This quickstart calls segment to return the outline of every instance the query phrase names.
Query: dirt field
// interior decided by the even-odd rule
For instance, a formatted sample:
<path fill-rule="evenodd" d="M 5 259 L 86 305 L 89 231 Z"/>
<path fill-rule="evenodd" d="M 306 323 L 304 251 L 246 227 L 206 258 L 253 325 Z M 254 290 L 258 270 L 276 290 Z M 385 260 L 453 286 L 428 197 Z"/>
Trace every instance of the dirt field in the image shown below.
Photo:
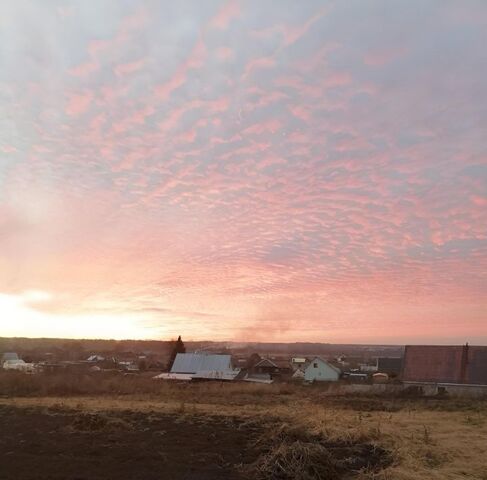
<path fill-rule="evenodd" d="M 281 385 L 261 385 L 208 383 L 185 385 L 147 383 L 146 393 L 139 378 L 136 385 L 139 393 L 48 396 L 37 396 L 31 391 L 28 396 L 9 396 L 0 391 L 0 469 L 0 479 L 168 479 L 251 479 L 312 480 L 317 479 L 404 480 L 487 479 L 487 402 L 480 400 L 360 397 L 329 397 L 322 388 Z M 130 391 L 126 384 L 121 390 Z"/>
<path fill-rule="evenodd" d="M 117 478 L 144 479 L 234 479 L 243 478 L 235 465 L 251 463 L 258 455 L 248 442 L 257 435 L 257 427 L 245 424 L 240 420 L 228 417 L 210 417 L 194 416 L 190 419 L 167 414 L 150 414 L 133 411 L 122 411 L 106 413 L 88 412 L 58 408 L 21 408 L 2 406 L 0 410 L 0 448 L 1 454 L 0 479 L 72 479 L 83 480 Z"/>
<path fill-rule="evenodd" d="M 64 479 L 81 480 L 114 478 L 121 479 L 197 479 L 294 478 L 305 473 L 300 470 L 308 456 L 314 460 L 311 469 L 319 473 L 319 469 L 324 469 L 331 474 L 330 478 L 339 478 L 365 468 L 377 471 L 393 460 L 386 451 L 370 443 L 330 440 L 269 421 L 258 422 L 238 417 L 190 414 L 175 414 L 130 410 L 92 411 L 82 408 L 67 408 L 63 406 L 33 407 L 0 405 L 0 427 L 2 434 L 0 438 L 0 478 L 21 480 Z M 278 447 L 273 449 L 275 439 Z"/>

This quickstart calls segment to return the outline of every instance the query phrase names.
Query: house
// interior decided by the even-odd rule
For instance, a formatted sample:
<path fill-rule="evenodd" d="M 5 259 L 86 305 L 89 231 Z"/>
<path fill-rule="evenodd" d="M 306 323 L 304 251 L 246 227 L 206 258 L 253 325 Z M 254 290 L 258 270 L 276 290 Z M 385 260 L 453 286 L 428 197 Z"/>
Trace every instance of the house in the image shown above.
<path fill-rule="evenodd" d="M 90 362 L 101 362 L 105 360 L 105 358 L 103 356 L 94 354 L 88 357 L 87 361 Z"/>
<path fill-rule="evenodd" d="M 377 364 L 370 364 L 366 363 L 368 364 L 359 364 L 359 368 L 360 372 L 369 373 L 373 373 L 378 371 L 378 369 Z"/>
<path fill-rule="evenodd" d="M 241 371 L 233 368 L 232 363 L 231 356 L 229 355 L 198 353 L 178 353 L 175 359 L 170 372 L 167 374 L 161 374 L 154 378 L 166 379 L 189 380 L 234 380 Z"/>
<path fill-rule="evenodd" d="M 305 381 L 309 382 L 318 381 L 338 381 L 340 377 L 341 373 L 340 369 L 331 364 L 323 359 L 319 357 L 315 357 L 310 363 L 305 370 L 304 374 Z"/>
<path fill-rule="evenodd" d="M 3 353 L 0 365 L 3 365 L 3 363 L 9 360 L 19 360 L 18 354 L 14 352 L 5 352 L 7 353 Z"/>
<path fill-rule="evenodd" d="M 294 372 L 292 376 L 292 379 L 295 380 L 304 380 L 305 376 L 305 370 L 300 368 L 297 368 Z"/>
<path fill-rule="evenodd" d="M 302 369 L 303 371 L 308 361 L 307 358 L 303 357 L 293 357 L 291 360 L 291 365 L 293 370 Z"/>
<path fill-rule="evenodd" d="M 279 368 L 277 364 L 270 359 L 266 358 L 264 358 L 254 365 L 253 370 L 255 373 L 260 374 L 268 374 L 270 375 L 279 373 Z"/>
<path fill-rule="evenodd" d="M 417 345 L 405 347 L 404 361 L 402 375 L 404 382 L 419 382 L 482 385 L 487 385 L 487 346 L 471 346 L 467 345 L 460 346 L 421 346 Z"/>
<path fill-rule="evenodd" d="M 233 369 L 230 355 L 211 354 L 201 353 L 178 353 L 174 361 L 171 369 L 171 373 L 183 373 L 194 374 L 203 371 L 232 371 Z"/>
<path fill-rule="evenodd" d="M 278 375 L 291 374 L 292 370 L 290 363 L 286 360 L 264 358 L 254 365 L 253 372 L 260 374 Z"/>
<path fill-rule="evenodd" d="M 8 370 L 12 370 L 21 371 L 27 373 L 32 373 L 35 371 L 35 367 L 33 363 L 27 363 L 23 360 L 19 359 L 11 359 L 4 362 L 3 363 L 3 369 Z"/>

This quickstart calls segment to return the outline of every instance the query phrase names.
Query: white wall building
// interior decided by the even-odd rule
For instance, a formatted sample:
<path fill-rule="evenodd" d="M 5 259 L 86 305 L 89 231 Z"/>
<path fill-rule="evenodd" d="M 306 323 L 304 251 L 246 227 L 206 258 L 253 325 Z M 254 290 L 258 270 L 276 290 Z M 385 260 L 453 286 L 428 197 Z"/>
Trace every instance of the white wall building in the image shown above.
<path fill-rule="evenodd" d="M 305 371 L 304 377 L 306 382 L 321 381 L 338 381 L 342 372 L 336 367 L 319 357 L 315 357 L 310 363 L 307 367 Z"/>

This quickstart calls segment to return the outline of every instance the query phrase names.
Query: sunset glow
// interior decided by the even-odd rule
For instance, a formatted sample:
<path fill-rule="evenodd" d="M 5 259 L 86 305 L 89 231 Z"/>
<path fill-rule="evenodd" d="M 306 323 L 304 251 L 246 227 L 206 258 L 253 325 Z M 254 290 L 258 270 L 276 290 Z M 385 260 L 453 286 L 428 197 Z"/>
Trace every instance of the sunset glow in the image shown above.
<path fill-rule="evenodd" d="M 212 1 L 175 2 L 2 2 L 0 15 L 0 336 L 167 339 L 181 335 L 186 339 L 254 341 L 315 341 L 349 343 L 487 343 L 487 2 L 433 1 L 262 2 Z"/>

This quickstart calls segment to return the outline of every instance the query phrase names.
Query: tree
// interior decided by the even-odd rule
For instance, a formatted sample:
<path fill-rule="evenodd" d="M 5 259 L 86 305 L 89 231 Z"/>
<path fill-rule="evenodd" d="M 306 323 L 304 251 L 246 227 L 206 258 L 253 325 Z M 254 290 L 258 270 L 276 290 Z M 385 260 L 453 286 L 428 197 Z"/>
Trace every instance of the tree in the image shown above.
<path fill-rule="evenodd" d="M 174 344 L 174 345 L 170 358 L 168 365 L 168 370 L 171 370 L 172 367 L 176 357 L 178 353 L 186 353 L 186 349 L 184 344 L 181 338 L 181 336 L 179 336 L 177 340 Z"/>
<path fill-rule="evenodd" d="M 260 362 L 261 358 L 257 353 L 252 353 L 250 357 L 248 358 L 246 367 L 248 368 L 246 369 L 252 370 L 255 365 L 259 362 Z"/>
<path fill-rule="evenodd" d="M 139 371 L 143 372 L 147 370 L 148 366 L 147 367 L 147 362 L 145 358 L 141 358 L 143 359 L 139 359 L 138 363 L 138 367 Z"/>

